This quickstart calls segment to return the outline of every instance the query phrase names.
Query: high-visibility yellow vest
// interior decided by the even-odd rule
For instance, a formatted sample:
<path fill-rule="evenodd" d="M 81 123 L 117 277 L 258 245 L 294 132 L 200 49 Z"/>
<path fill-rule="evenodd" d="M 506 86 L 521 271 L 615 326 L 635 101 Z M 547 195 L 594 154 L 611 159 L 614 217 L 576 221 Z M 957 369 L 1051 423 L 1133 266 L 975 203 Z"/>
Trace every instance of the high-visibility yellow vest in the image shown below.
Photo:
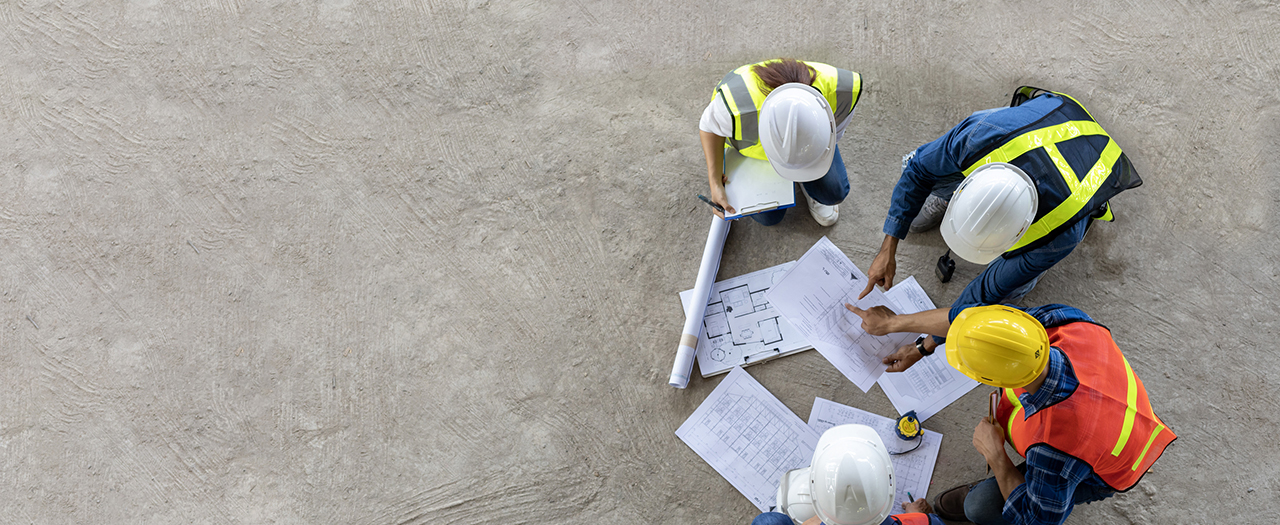
<path fill-rule="evenodd" d="M 970 156 L 962 165 L 968 166 L 962 173 L 966 177 L 979 167 L 992 162 L 1006 162 L 1019 167 L 1034 180 L 1039 196 L 1039 207 L 1034 221 L 1020 240 L 1003 255 L 1009 257 L 1040 247 L 1079 221 L 1090 217 L 1110 221 L 1113 217 L 1108 200 L 1121 192 L 1139 186 L 1142 182 L 1133 166 L 1117 144 L 1076 100 L 1064 94 L 1049 92 L 1038 97 L 1051 97 L 1060 101 L 1060 106 L 1033 123 L 1010 133 L 989 148 Z"/>
<path fill-rule="evenodd" d="M 729 144 L 743 155 L 763 160 L 768 160 L 758 138 L 758 113 L 767 96 L 760 78 L 750 70 L 755 66 L 777 61 L 773 59 L 754 64 L 744 65 L 727 74 L 718 85 L 715 92 L 720 94 L 734 120 L 733 136 L 728 137 Z M 837 126 L 850 115 L 859 98 L 861 83 L 860 74 L 821 63 L 801 61 L 815 70 L 816 76 L 812 86 L 823 94 L 832 109 Z"/>

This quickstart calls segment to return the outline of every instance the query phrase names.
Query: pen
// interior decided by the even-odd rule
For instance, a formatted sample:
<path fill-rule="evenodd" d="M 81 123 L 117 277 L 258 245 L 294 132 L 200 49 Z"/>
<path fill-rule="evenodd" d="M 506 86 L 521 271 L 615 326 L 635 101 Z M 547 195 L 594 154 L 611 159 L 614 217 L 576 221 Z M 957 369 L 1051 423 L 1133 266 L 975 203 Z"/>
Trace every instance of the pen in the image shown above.
<path fill-rule="evenodd" d="M 717 204 L 712 201 L 706 197 L 698 193 L 698 198 L 721 213 L 725 212 L 724 208 Z"/>
<path fill-rule="evenodd" d="M 907 494 L 909 498 L 909 502 L 914 502 L 914 498 L 909 491 Z"/>

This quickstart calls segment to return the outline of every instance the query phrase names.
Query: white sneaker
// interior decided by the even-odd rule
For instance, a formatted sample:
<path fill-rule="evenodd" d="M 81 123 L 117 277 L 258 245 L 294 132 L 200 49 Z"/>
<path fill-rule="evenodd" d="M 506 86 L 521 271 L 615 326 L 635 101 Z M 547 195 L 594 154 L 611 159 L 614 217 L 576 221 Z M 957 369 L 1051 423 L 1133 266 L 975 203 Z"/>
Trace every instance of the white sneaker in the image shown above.
<path fill-rule="evenodd" d="M 832 226 L 837 222 L 839 215 L 838 205 L 824 205 L 818 202 L 809 196 L 803 185 L 801 185 L 802 192 L 806 199 L 811 214 L 818 224 L 825 227 Z"/>
<path fill-rule="evenodd" d="M 921 210 L 917 216 L 912 222 L 909 228 L 909 232 L 916 233 L 926 231 L 939 226 L 945 215 L 949 202 L 937 196 L 930 194 L 923 205 Z"/>

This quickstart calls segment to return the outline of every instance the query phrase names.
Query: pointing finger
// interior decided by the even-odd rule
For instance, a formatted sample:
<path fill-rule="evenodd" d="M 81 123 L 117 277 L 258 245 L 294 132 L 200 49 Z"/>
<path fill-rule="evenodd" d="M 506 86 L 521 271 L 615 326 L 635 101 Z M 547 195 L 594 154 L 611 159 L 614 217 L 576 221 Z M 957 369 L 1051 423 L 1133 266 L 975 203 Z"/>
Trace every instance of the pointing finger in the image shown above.
<path fill-rule="evenodd" d="M 864 298 L 875 286 L 875 282 L 868 279 L 867 285 L 861 293 L 858 298 L 860 300 Z"/>

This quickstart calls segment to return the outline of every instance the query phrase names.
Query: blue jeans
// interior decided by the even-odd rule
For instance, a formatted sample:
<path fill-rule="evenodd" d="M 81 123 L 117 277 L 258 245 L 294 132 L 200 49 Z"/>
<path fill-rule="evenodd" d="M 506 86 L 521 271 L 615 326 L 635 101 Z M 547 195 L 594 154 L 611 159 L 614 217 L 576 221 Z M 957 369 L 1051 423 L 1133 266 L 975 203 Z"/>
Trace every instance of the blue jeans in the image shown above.
<path fill-rule="evenodd" d="M 818 202 L 825 205 L 836 205 L 843 201 L 847 196 L 850 190 L 846 168 L 843 162 L 838 145 L 834 152 L 834 157 L 829 171 L 822 177 L 813 181 L 801 183 L 808 195 Z M 756 214 L 750 216 L 753 220 L 765 226 L 771 226 L 781 222 L 788 209 L 781 209 Z"/>
<path fill-rule="evenodd" d="M 1017 305 L 1037 284 L 1047 270 L 1066 257 L 1083 239 L 1092 219 L 1083 219 L 1061 233 L 1047 244 L 1009 259 L 1000 256 L 991 262 L 974 280 L 969 283 L 950 307 L 949 318 L 954 320 L 965 308 L 996 304 L 1006 304 Z M 933 336 L 938 345 L 945 343 L 945 337 Z"/>
<path fill-rule="evenodd" d="M 752 521 L 751 525 L 794 525 L 794 521 L 786 515 L 778 512 L 767 512 L 759 515 Z M 894 522 L 892 518 L 887 517 L 880 525 L 890 525 Z"/>
<path fill-rule="evenodd" d="M 751 525 L 794 525 L 793 519 L 784 514 L 776 512 L 767 512 L 759 515 L 752 521 Z"/>
<path fill-rule="evenodd" d="M 1000 525 L 1007 524 L 1002 515 L 1005 500 L 996 480 L 993 476 L 977 484 L 974 488 L 970 490 L 964 502 L 964 513 L 969 520 L 979 525 Z M 1088 483 L 1080 483 L 1076 488 L 1073 494 L 1073 505 L 1085 504 L 1104 499 L 1114 495 L 1115 491 L 1109 488 L 1101 487 Z M 1019 471 L 1025 474 L 1026 463 L 1018 465 Z"/>
<path fill-rule="evenodd" d="M 943 200 L 948 202 L 960 184 L 964 179 L 963 175 L 962 176 L 946 177 L 940 179 L 934 187 L 930 194 Z"/>
<path fill-rule="evenodd" d="M 1015 304 L 1034 288 L 1045 272 L 1067 256 L 1082 241 L 1089 226 L 1091 219 L 1082 219 L 1043 246 L 1007 259 L 1002 256 L 996 258 L 972 281 L 965 288 L 952 306 L 950 314 L 953 320 L 965 307 L 1004 303 Z"/>

